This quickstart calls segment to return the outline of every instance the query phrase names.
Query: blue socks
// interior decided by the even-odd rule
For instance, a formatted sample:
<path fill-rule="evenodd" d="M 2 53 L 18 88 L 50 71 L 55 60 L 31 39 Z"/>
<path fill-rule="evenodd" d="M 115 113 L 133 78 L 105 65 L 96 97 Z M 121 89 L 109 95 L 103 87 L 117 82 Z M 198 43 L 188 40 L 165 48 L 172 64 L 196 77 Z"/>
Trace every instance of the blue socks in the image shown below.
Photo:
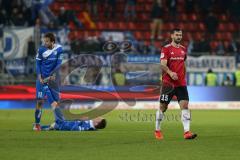
<path fill-rule="evenodd" d="M 38 124 L 39 124 L 41 119 L 42 109 L 35 109 L 35 123 Z"/>

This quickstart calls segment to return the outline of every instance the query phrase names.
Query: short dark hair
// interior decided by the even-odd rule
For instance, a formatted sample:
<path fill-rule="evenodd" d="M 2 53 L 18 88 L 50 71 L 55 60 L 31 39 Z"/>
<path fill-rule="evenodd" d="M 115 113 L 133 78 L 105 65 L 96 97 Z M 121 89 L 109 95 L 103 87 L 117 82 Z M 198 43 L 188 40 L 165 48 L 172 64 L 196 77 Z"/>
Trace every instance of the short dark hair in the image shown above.
<path fill-rule="evenodd" d="M 45 34 L 44 37 L 45 38 L 49 38 L 51 42 L 55 42 L 55 35 L 53 33 L 49 32 Z"/>
<path fill-rule="evenodd" d="M 171 30 L 171 34 L 175 33 L 173 32 L 179 32 L 183 30 L 179 28 L 175 28 Z"/>
<path fill-rule="evenodd" d="M 101 122 L 100 122 L 94 127 L 97 129 L 104 129 L 106 127 L 107 123 L 106 119 L 102 119 Z"/>

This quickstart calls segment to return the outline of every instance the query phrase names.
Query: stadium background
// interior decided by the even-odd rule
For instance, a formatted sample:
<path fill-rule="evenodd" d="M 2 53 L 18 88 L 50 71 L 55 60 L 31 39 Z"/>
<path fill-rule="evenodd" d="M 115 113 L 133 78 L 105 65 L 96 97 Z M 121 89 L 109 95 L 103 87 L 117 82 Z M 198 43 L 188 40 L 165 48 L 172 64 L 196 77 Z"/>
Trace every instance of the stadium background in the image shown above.
<path fill-rule="evenodd" d="M 138 89 L 132 93 L 138 93 L 137 99 L 156 101 L 158 96 L 146 97 L 142 94 L 154 85 L 159 86 L 160 74 L 159 60 L 161 47 L 170 41 L 170 30 L 176 27 L 183 29 L 183 43 L 188 49 L 187 65 L 188 69 L 187 76 L 191 102 L 206 102 L 210 101 L 217 102 L 207 107 L 205 103 L 202 108 L 240 108 L 239 103 L 237 80 L 235 73 L 238 69 L 240 47 L 239 26 L 240 12 L 237 7 L 240 2 L 237 0 L 233 0 L 226 4 L 223 0 L 201 0 L 197 1 L 185 0 L 172 1 L 134 0 L 123 1 L 115 0 L 98 1 L 94 0 L 80 0 L 76 1 L 68 0 L 39 0 L 32 1 L 22 0 L 1 1 L 0 42 L 1 64 L 0 71 L 1 108 L 24 107 L 34 107 L 35 61 L 36 50 L 40 45 L 44 32 L 55 32 L 58 43 L 62 44 L 64 49 L 64 62 L 77 55 L 88 61 L 92 62 L 87 71 L 86 67 L 74 70 L 65 80 L 65 85 L 72 86 L 71 90 L 79 92 L 79 98 L 86 93 L 87 88 L 92 88 L 90 96 L 97 97 L 97 91 L 117 92 L 124 99 L 132 99 L 128 95 L 132 86 Z M 208 69 L 213 70 L 217 77 L 217 83 L 211 87 L 206 86 L 205 80 Z M 110 41 L 116 42 L 117 50 L 113 53 L 103 48 L 104 44 Z M 70 63 L 62 68 L 62 72 L 68 72 L 74 64 Z M 127 41 L 131 43 L 131 48 L 125 49 L 122 43 Z M 101 61 L 101 70 L 96 62 L 100 57 Z M 17 100 L 28 100 L 21 103 L 14 104 Z M 220 105 L 220 101 L 228 101 L 226 105 Z M 23 104 L 31 101 L 31 105 Z M 82 89 L 75 88 L 81 85 Z M 116 59 L 111 58 L 117 54 Z M 110 100 L 107 96 L 102 98 Z M 86 54 L 95 56 L 83 56 Z"/>
<path fill-rule="evenodd" d="M 127 159 L 131 160 L 148 159 L 167 159 L 171 160 L 188 159 L 200 160 L 204 159 L 219 160 L 235 160 L 240 158 L 239 143 L 240 138 L 239 121 L 240 102 L 239 93 L 240 78 L 239 69 L 240 38 L 239 33 L 240 23 L 240 0 L 162 0 L 160 7 L 152 0 L 0 0 L 0 155 L 1 159 L 31 160 L 58 159 L 91 159 L 95 160 L 108 159 Z M 118 102 L 118 108 L 104 115 L 108 122 L 107 127 L 103 130 L 95 132 L 35 132 L 31 130 L 34 120 L 35 94 L 35 62 L 36 50 L 41 44 L 41 40 L 45 32 L 52 32 L 56 34 L 58 43 L 62 44 L 64 49 L 64 64 L 60 72 L 67 76 L 64 80 L 63 91 L 62 95 L 63 99 L 72 99 L 78 103 L 72 108 L 91 110 L 100 104 L 99 98 L 105 102 Z M 170 41 L 168 32 L 175 27 L 180 27 L 183 31 L 183 44 L 188 48 L 188 55 L 187 64 L 188 68 L 187 77 L 190 99 L 190 104 L 192 119 L 190 129 L 198 134 L 198 138 L 193 141 L 184 141 L 179 111 L 174 109 L 179 108 L 175 100 L 170 105 L 171 110 L 166 113 L 163 125 L 164 135 L 164 141 L 156 141 L 154 134 L 155 113 L 158 103 L 160 80 L 160 68 L 159 61 L 161 47 Z M 209 86 L 205 84 L 205 78 L 210 67 L 217 77 L 215 86 Z M 54 119 L 51 109 L 44 109 L 41 124 L 50 124 Z M 103 47 L 106 42 L 114 41 L 111 46 L 118 46 L 114 52 L 110 52 L 108 47 Z M 158 23 L 162 23 L 158 33 L 152 28 Z M 87 65 L 70 72 L 78 63 Z M 50 108 L 47 102 L 43 108 Z M 136 99 L 136 105 L 127 105 L 133 103 Z M 131 48 L 127 47 L 129 43 L 131 43 Z M 73 61 L 68 61 L 71 57 Z"/>

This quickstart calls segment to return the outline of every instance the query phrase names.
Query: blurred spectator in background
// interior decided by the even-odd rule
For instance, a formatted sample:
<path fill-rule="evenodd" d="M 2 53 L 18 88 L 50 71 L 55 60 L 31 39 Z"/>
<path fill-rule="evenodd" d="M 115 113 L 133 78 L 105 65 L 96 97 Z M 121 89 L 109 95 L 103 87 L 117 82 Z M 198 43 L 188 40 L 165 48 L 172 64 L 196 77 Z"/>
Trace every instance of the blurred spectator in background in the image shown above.
<path fill-rule="evenodd" d="M 124 15 L 127 20 L 132 19 L 133 21 L 136 17 L 136 6 L 137 0 L 126 0 L 125 8 L 124 13 Z"/>
<path fill-rule="evenodd" d="M 61 27 L 65 27 L 68 26 L 69 22 L 72 21 L 75 25 L 77 27 L 82 28 L 83 26 L 82 24 L 76 16 L 74 11 L 70 10 L 65 10 L 64 6 L 63 8 L 62 6 L 60 9 L 60 12 L 58 16 L 58 22 Z"/>
<path fill-rule="evenodd" d="M 11 18 L 11 24 L 15 26 L 26 26 L 26 22 L 24 18 L 23 14 L 19 8 L 18 7 L 14 7 L 12 11 Z"/>
<path fill-rule="evenodd" d="M 237 64 L 237 68 L 234 74 L 234 82 L 235 86 L 240 87 L 240 64 Z"/>
<path fill-rule="evenodd" d="M 240 1 L 238 0 L 232 0 L 231 2 L 230 0 L 229 13 L 230 15 L 232 20 L 236 22 L 239 22 L 240 20 L 240 8 L 239 10 L 240 6 Z"/>
<path fill-rule="evenodd" d="M 28 42 L 27 53 L 29 58 L 34 58 L 36 55 L 36 50 L 35 43 L 32 36 L 28 39 L 30 40 Z"/>
<path fill-rule="evenodd" d="M 55 16 L 51 11 L 49 8 L 49 5 L 54 1 L 52 0 L 33 0 L 32 3 L 32 19 L 34 20 L 39 17 L 40 17 L 42 24 L 47 25 L 52 21 L 55 23 L 56 23 L 56 19 L 57 20 Z"/>
<path fill-rule="evenodd" d="M 209 35 L 211 39 L 213 38 L 218 28 L 219 22 L 219 21 L 213 13 L 214 12 L 209 12 L 209 13 L 205 20 L 205 25 L 207 33 L 207 35 Z"/>
<path fill-rule="evenodd" d="M 116 6 L 116 0 L 105 0 L 105 17 L 107 18 L 111 18 L 109 17 L 114 18 L 115 18 Z"/>
<path fill-rule="evenodd" d="M 24 18 L 25 22 L 26 20 L 26 25 L 29 26 L 30 26 L 34 25 L 34 21 L 32 19 L 31 12 L 32 14 L 31 9 L 32 8 L 26 8 L 28 7 L 24 6 L 23 5 L 22 10 Z"/>
<path fill-rule="evenodd" d="M 231 4 L 229 0 L 227 4 L 226 1 L 227 0 L 217 0 L 217 3 L 219 4 L 217 4 L 219 8 L 219 9 L 221 12 L 222 13 L 226 14 L 229 9 L 230 4 Z"/>
<path fill-rule="evenodd" d="M 195 40 L 193 38 L 191 34 L 189 36 L 189 42 L 187 48 L 187 52 L 189 55 L 193 55 L 194 57 L 194 53 L 197 53 L 193 51 L 195 51 L 195 48 L 194 48 L 196 44 L 195 45 Z"/>
<path fill-rule="evenodd" d="M 4 34 L 3 29 L 3 25 L 0 24 L 0 60 L 3 59 L 3 55 L 4 47 L 3 42 Z"/>
<path fill-rule="evenodd" d="M 234 54 L 240 53 L 240 38 L 233 38 L 231 42 L 230 41 L 228 48 L 227 46 L 227 51 L 231 53 L 236 53 Z"/>
<path fill-rule="evenodd" d="M 177 9 L 178 1 L 176 0 L 168 0 L 166 1 L 168 10 L 170 15 L 170 19 L 175 22 L 177 21 Z"/>
<path fill-rule="evenodd" d="M 203 34 L 201 38 L 199 42 L 198 40 L 194 45 L 194 50 L 192 51 L 199 52 L 210 52 L 211 50 L 209 39 L 206 40 L 205 36 Z"/>
<path fill-rule="evenodd" d="M 148 54 L 150 51 L 150 49 L 147 43 L 148 42 L 140 41 L 137 49 L 140 54 Z"/>
<path fill-rule="evenodd" d="M 158 39 L 162 39 L 162 35 L 161 37 L 162 31 L 161 33 L 162 29 L 162 25 L 163 21 L 162 19 L 163 17 L 163 13 L 162 0 L 154 0 L 153 6 L 152 8 L 151 17 L 153 21 L 152 20 L 151 33 L 151 39 L 154 40 L 156 36 L 156 34 L 157 34 Z"/>
<path fill-rule="evenodd" d="M 223 79 L 222 86 L 233 86 L 233 82 L 228 74 L 224 80 Z"/>
<path fill-rule="evenodd" d="M 0 8 L 0 25 L 4 25 L 4 26 L 9 24 L 9 21 L 6 10 L 4 8 Z"/>
<path fill-rule="evenodd" d="M 126 80 L 125 76 L 120 67 L 117 67 L 113 75 L 113 85 L 116 86 L 124 86 L 126 82 Z"/>
<path fill-rule="evenodd" d="M 1 9 L 4 9 L 6 12 L 7 18 L 10 19 L 10 17 L 12 9 L 12 0 L 3 0 L 1 1 L 2 7 Z"/>
<path fill-rule="evenodd" d="M 97 0 L 88 0 L 88 11 L 91 15 L 93 18 L 97 18 L 98 16 L 98 11 Z"/>
<path fill-rule="evenodd" d="M 195 0 L 185 0 L 185 7 L 186 13 L 192 13 L 195 9 Z"/>
<path fill-rule="evenodd" d="M 213 72 L 212 69 L 209 69 L 206 75 L 205 80 L 205 85 L 208 86 L 217 86 L 217 77 L 216 73 Z"/>
<path fill-rule="evenodd" d="M 226 54 L 226 49 L 224 45 L 224 42 L 220 40 L 218 43 L 218 44 L 215 49 L 216 55 L 218 55 L 222 56 Z"/>
<path fill-rule="evenodd" d="M 41 34 L 40 30 L 41 26 L 41 22 L 39 18 L 37 18 L 35 23 L 34 30 L 34 37 L 35 47 L 38 48 L 39 48 L 39 46 L 41 43 Z"/>
<path fill-rule="evenodd" d="M 197 3 L 198 7 L 196 7 L 200 9 L 200 13 L 204 16 L 208 15 L 208 14 L 212 8 L 214 0 L 197 0 L 196 5 Z"/>

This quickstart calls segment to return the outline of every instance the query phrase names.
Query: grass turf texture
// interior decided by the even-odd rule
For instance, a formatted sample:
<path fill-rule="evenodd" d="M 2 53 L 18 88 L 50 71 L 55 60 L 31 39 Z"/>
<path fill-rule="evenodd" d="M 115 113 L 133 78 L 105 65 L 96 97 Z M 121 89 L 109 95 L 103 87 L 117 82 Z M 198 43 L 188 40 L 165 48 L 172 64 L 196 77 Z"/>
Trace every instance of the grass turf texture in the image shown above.
<path fill-rule="evenodd" d="M 184 140 L 181 121 L 179 119 L 179 110 L 172 110 L 167 112 L 167 118 L 164 122 L 162 127 L 164 132 L 164 140 L 160 141 L 155 140 L 153 132 L 155 124 L 154 120 L 149 117 L 156 114 L 154 110 L 116 110 L 109 113 L 104 116 L 108 121 L 108 125 L 106 129 L 94 132 L 60 132 L 56 131 L 46 132 L 36 132 L 32 131 L 33 114 L 33 110 L 0 110 L 0 159 L 5 160 L 11 159 L 28 160 L 32 159 L 37 160 L 42 160 L 46 159 L 51 160 L 93 159 L 96 160 L 109 159 L 113 160 L 118 159 L 127 159 L 131 160 L 148 159 L 158 159 L 177 160 L 186 159 L 203 160 L 239 159 L 240 155 L 239 149 L 240 147 L 240 111 L 226 110 L 192 110 L 192 130 L 200 135 L 194 140 Z M 42 123 L 50 123 L 53 119 L 52 114 L 50 110 L 45 110 L 42 119 Z"/>

